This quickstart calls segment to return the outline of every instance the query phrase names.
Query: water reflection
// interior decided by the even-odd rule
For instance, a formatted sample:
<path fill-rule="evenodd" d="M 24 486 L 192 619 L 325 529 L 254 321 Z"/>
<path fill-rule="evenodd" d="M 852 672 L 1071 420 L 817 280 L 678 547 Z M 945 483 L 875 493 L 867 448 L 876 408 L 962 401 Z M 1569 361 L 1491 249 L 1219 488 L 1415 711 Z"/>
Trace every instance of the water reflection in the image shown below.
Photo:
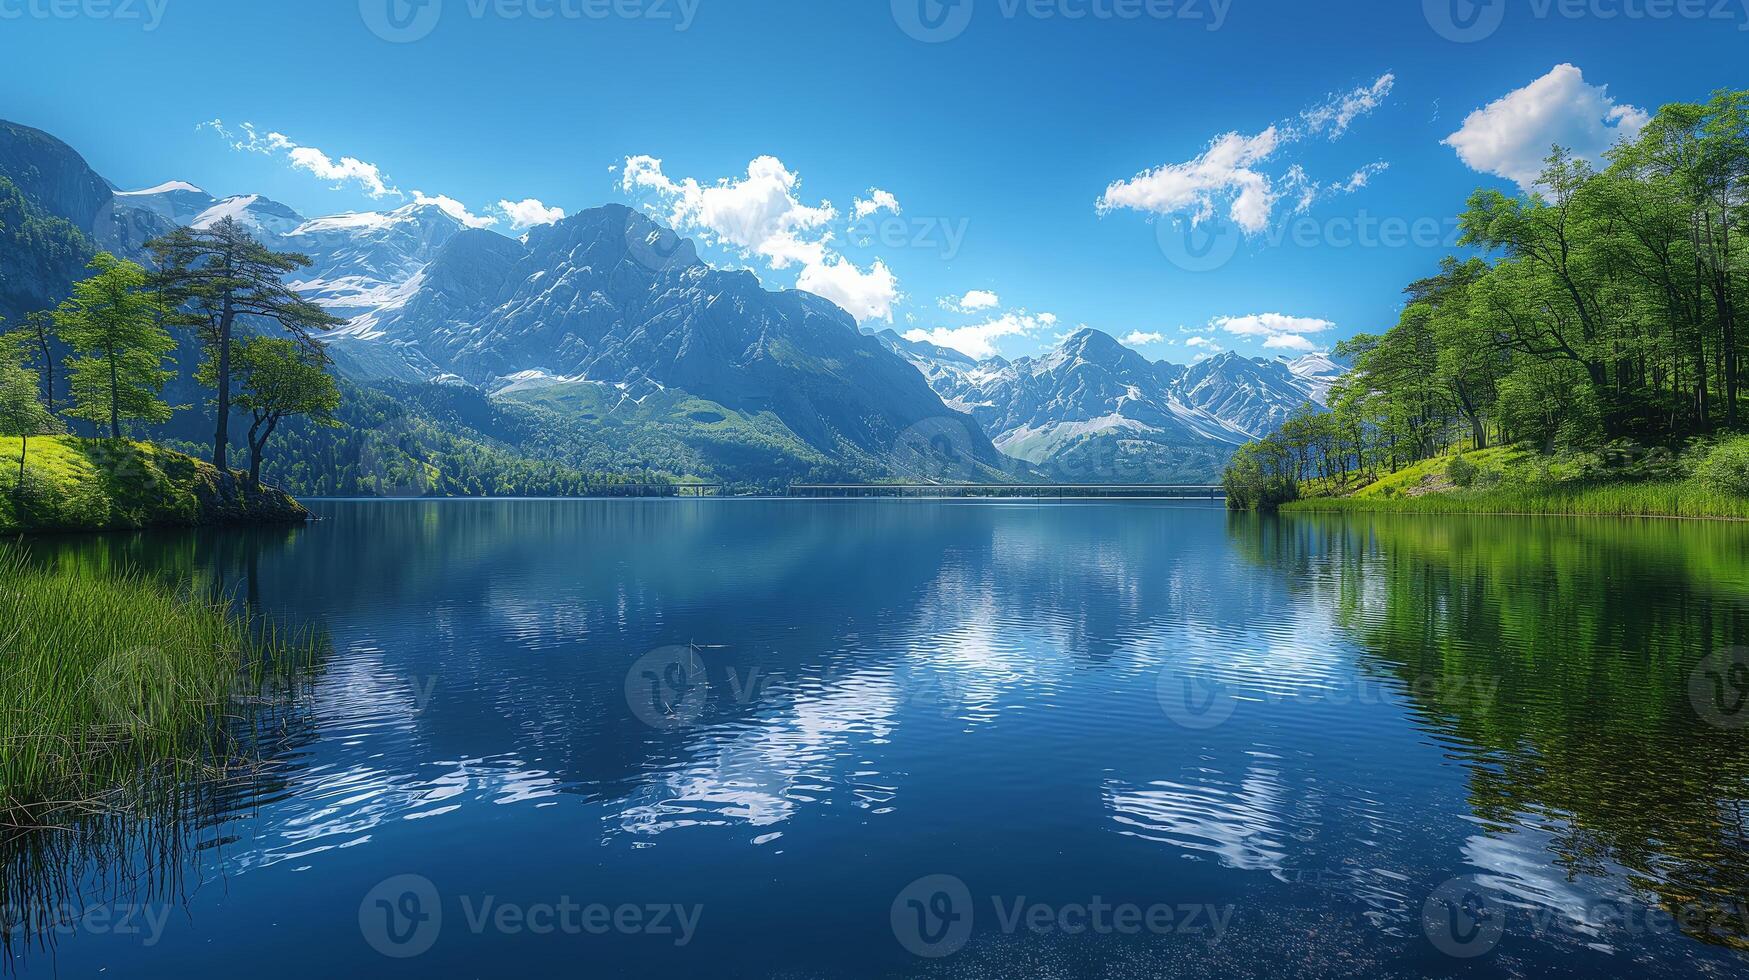
<path fill-rule="evenodd" d="M 652 896 L 706 907 L 697 943 L 658 951 L 622 935 L 578 946 L 487 930 L 447 929 L 434 955 L 459 974 L 554 971 L 584 955 L 606 975 L 705 969 L 728 974 L 1008 974 L 1043 963 L 1070 975 L 1213 971 L 1450 972 L 1423 932 L 1423 901 L 1446 880 L 1470 874 L 1523 917 L 1546 913 L 1566 925 L 1554 935 L 1513 932 L 1510 954 L 1476 960 L 1478 974 L 1544 971 L 1578 949 L 1591 972 L 1680 973 L 1745 937 L 1738 903 L 1749 887 L 1744 815 L 1749 733 L 1704 724 L 1689 703 L 1688 677 L 1707 653 L 1745 640 L 1749 529 L 1704 525 L 1229 517 L 1219 510 L 1152 504 L 705 501 L 318 503 L 326 521 L 292 536 L 197 532 L 56 543 L 93 561 L 132 560 L 255 598 L 273 617 L 326 630 L 334 655 L 295 704 L 299 735 L 277 752 L 273 781 L 234 789 L 203 825 L 226 846 L 194 852 L 184 922 L 146 957 L 105 937 L 80 936 L 61 950 L 69 966 L 124 965 L 134 977 L 197 972 L 263 916 L 308 956 L 297 967 L 262 964 L 262 977 L 392 969 L 359 935 L 357 900 L 389 874 L 419 873 L 451 896 Z M 1235 908 L 1230 937 L 1218 945 L 1005 933 L 988 920 L 991 897 L 1193 903 Z M 979 932 L 954 962 L 923 964 L 893 940 L 889 906 L 908 881 L 942 872 L 963 878 L 982 904 Z M 647 653 L 667 647 L 696 652 L 702 688 L 673 693 L 687 709 L 656 724 L 627 699 L 627 676 Z M 1189 726 L 1162 702 L 1161 676 L 1189 672 L 1218 681 L 1234 698 L 1230 718 Z M 1681 936 L 1626 936 L 1599 913 L 1608 904 L 1703 910 Z M 121 862 L 92 857 L 81 874 Z"/>
<path fill-rule="evenodd" d="M 1706 658 L 1749 638 L 1749 533 L 1735 525 L 1497 519 L 1295 519 L 1235 524 L 1234 540 L 1258 561 L 1280 572 L 1293 591 L 1335 612 L 1335 621 L 1363 643 L 1366 657 L 1401 680 L 1417 716 L 1469 769 L 1468 801 L 1479 829 L 1464 842 L 1464 859 L 1508 901 L 1558 913 L 1584 935 L 1607 933 L 1602 911 L 1634 898 L 1651 903 L 1695 937 L 1749 950 L 1749 729 L 1709 723 L 1691 697 L 1690 682 Z"/>

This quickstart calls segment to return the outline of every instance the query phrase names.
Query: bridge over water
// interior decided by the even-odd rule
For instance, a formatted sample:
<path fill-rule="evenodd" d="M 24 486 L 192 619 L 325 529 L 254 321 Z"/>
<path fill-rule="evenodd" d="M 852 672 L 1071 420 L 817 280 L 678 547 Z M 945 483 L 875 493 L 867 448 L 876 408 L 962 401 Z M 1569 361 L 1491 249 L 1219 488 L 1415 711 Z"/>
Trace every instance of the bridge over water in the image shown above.
<path fill-rule="evenodd" d="M 795 497 L 852 498 L 884 497 L 903 498 L 1008 498 L 1041 499 L 1098 498 L 1165 499 L 1222 499 L 1226 494 L 1221 485 L 1033 485 L 995 484 L 791 484 L 790 495 Z"/>

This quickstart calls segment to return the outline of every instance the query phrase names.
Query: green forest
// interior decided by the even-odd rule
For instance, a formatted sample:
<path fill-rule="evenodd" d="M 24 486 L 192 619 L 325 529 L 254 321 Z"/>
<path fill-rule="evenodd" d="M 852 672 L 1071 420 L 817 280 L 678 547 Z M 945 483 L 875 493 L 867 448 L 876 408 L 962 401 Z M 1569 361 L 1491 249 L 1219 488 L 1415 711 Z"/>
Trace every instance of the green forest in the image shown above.
<path fill-rule="evenodd" d="M 1554 147 L 1537 188 L 1525 196 L 1480 189 L 1469 198 L 1459 222 L 1470 257 L 1447 257 L 1433 275 L 1407 285 L 1399 322 L 1381 334 L 1356 336 L 1336 348 L 1355 368 L 1332 392 L 1328 411 L 1302 410 L 1270 436 L 1240 449 L 1225 476 L 1234 508 L 1272 507 L 1306 496 L 1347 496 L 1421 464 L 1430 476 L 1419 488 L 1475 493 L 1528 484 L 1682 484 L 1701 509 L 1732 509 L 1749 491 L 1749 441 L 1744 440 L 1745 293 L 1749 270 L 1749 91 L 1720 91 L 1705 103 L 1665 105 L 1634 141 L 1617 144 L 1601 169 Z M 1376 498 L 1401 495 L 1389 485 Z"/>

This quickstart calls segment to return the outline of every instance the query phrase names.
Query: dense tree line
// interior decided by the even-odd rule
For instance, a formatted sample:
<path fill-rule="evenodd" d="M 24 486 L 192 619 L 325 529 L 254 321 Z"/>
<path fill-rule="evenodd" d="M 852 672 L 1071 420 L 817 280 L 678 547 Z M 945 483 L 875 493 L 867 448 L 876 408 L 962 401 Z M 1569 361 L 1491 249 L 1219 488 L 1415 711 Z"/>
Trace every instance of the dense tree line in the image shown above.
<path fill-rule="evenodd" d="M 17 492 L 24 493 L 29 436 L 64 431 L 66 421 L 86 421 L 110 439 L 122 439 L 130 423 L 152 425 L 168 421 L 177 409 L 164 399 L 179 345 L 170 328 L 194 328 L 204 356 L 196 380 L 214 391 L 218 423 L 210 459 L 221 472 L 229 472 L 227 426 L 233 405 L 250 413 L 248 483 L 257 486 L 269 439 L 282 420 L 299 415 L 329 425 L 340 400 L 334 380 L 326 371 L 327 358 L 312 333 L 338 321 L 291 294 L 281 279 L 310 262 L 304 255 L 271 252 L 254 241 L 242 226 L 229 218 L 204 230 L 181 229 L 149 245 L 159 259 L 156 272 L 101 251 L 88 262 L 89 277 L 73 284 L 72 295 L 53 310 L 33 311 L 0 348 L 7 383 L 1 387 L 0 434 L 23 435 Z M 243 316 L 282 327 L 292 339 L 234 333 L 232 326 Z M 67 402 L 60 406 L 56 376 L 65 377 Z M 57 372 L 57 347 L 68 352 Z"/>
<path fill-rule="evenodd" d="M 1481 255 L 1446 259 L 1436 274 L 1406 287 L 1407 304 L 1395 325 L 1383 334 L 1356 336 L 1336 349 L 1354 368 L 1333 391 L 1328 412 L 1303 411 L 1268 438 L 1241 449 L 1227 473 L 1235 506 L 1265 505 L 1294 496 L 1297 483 L 1318 477 L 1348 485 L 1451 450 L 1520 442 L 1544 450 L 1595 448 L 1619 440 L 1675 448 L 1690 439 L 1741 430 L 1744 424 L 1745 294 L 1749 284 L 1749 248 L 1742 231 L 1749 218 L 1749 91 L 1722 91 L 1705 103 L 1665 106 L 1635 140 L 1617 145 L 1601 170 L 1556 146 L 1535 191 L 1519 197 L 1484 189 L 1472 195 L 1461 218 L 1462 240 Z"/>

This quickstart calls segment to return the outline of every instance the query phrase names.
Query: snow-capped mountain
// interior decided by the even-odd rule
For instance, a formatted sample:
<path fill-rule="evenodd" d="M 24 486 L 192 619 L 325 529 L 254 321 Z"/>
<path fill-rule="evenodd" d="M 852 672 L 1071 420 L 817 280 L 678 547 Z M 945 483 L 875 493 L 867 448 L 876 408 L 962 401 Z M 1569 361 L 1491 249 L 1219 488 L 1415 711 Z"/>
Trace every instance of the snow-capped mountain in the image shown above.
<path fill-rule="evenodd" d="M 789 457 L 780 467 L 842 465 L 877 477 L 906 430 L 953 414 L 917 371 L 859 330 L 850 316 L 829 301 L 802 291 L 766 291 L 752 273 L 718 271 L 700 260 L 693 245 L 638 211 L 612 204 L 533 229 L 519 241 L 479 228 L 456 233 L 389 303 L 362 315 L 336 333 L 329 350 L 355 375 L 423 380 L 455 378 L 508 398 L 586 416 L 596 424 L 615 420 L 663 429 L 695 446 L 720 441 L 717 451 L 747 456 L 750 447 L 722 441 L 736 431 L 757 439 L 759 454 Z M 994 473 L 1002 458 L 968 420 L 973 436 L 966 452 Z"/>
<path fill-rule="evenodd" d="M 1296 361 L 1250 359 L 1229 352 L 1188 367 L 1151 361 L 1098 330 L 1082 329 L 1069 336 L 1057 349 L 1041 357 L 977 362 L 958 352 L 903 339 L 889 330 L 878 335 L 884 344 L 914 365 L 949 406 L 973 414 L 1004 453 L 1042 466 L 1058 478 L 1102 482 L 1206 481 L 1214 479 L 1234 448 L 1271 431 L 1302 405 L 1321 406 L 1330 386 L 1344 369 L 1325 355 L 1309 355 Z"/>
<path fill-rule="evenodd" d="M 218 200 L 190 183 L 174 181 L 143 190 L 115 192 L 116 213 L 147 212 L 175 226 L 206 228 L 228 217 L 239 222 L 272 248 L 308 255 L 313 263 L 291 285 L 339 317 L 354 317 L 392 303 L 444 245 L 464 226 L 436 204 L 410 204 L 390 211 L 346 213 L 309 220 L 288 206 L 259 195 L 239 195 Z"/>
<path fill-rule="evenodd" d="M 171 181 L 150 188 L 132 191 L 116 191 L 114 195 L 116 207 L 142 209 L 160 215 L 178 226 L 192 225 L 210 208 L 217 203 L 216 199 L 200 188 L 183 181 Z"/>

